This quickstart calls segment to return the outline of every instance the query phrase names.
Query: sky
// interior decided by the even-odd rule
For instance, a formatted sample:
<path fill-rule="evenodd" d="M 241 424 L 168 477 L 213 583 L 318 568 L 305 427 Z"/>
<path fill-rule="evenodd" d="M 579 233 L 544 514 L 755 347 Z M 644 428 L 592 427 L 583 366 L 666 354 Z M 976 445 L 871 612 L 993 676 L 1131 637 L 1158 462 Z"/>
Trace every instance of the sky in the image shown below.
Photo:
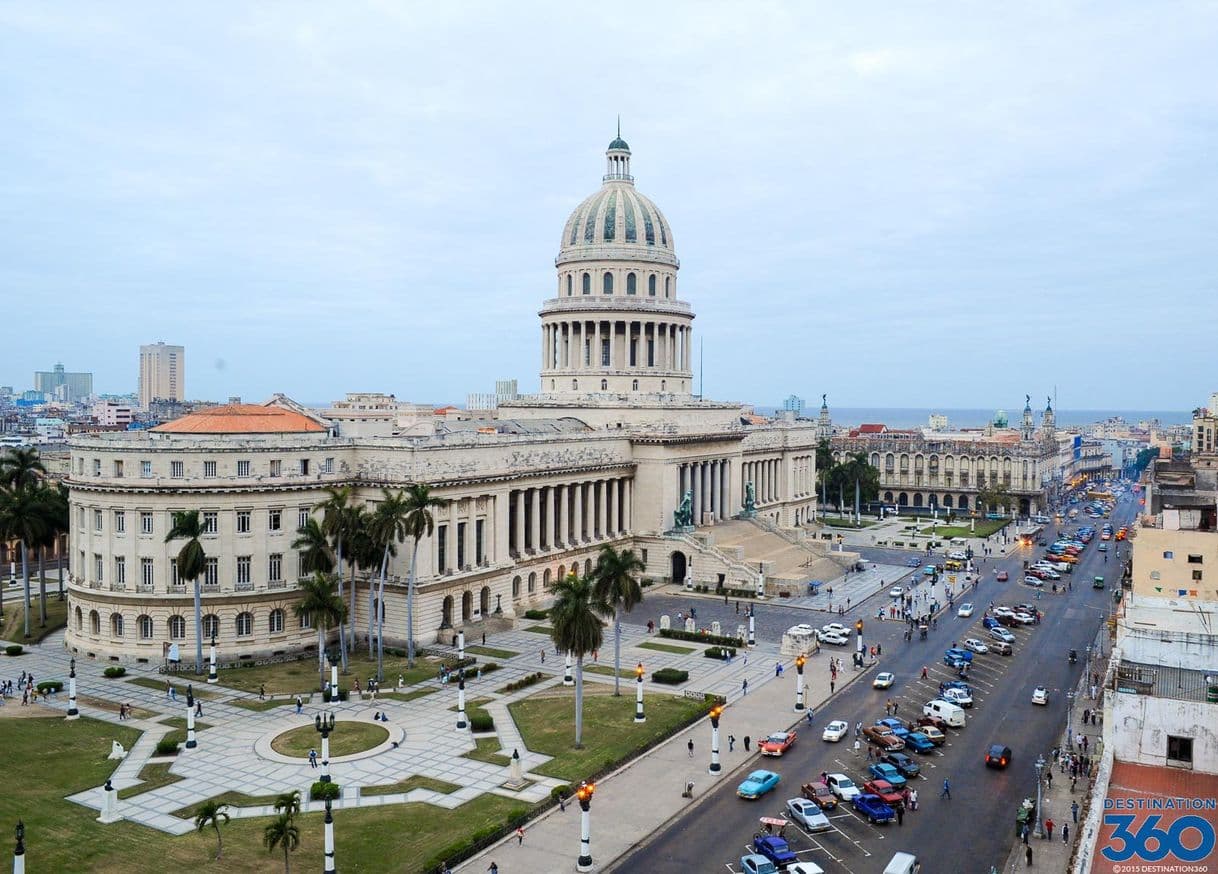
<path fill-rule="evenodd" d="M 772 405 L 790 393 L 845 406 L 1022 408 L 1023 396 L 1057 393 L 1062 408 L 1193 409 L 1218 389 L 1216 242 L 1218 223 L 1218 6 L 1214 3 L 540 3 L 11 3 L 0 5 L 0 299 L 0 383 L 28 388 L 35 369 L 93 370 L 97 392 L 135 391 L 140 343 L 184 344 L 190 398 L 261 400 L 277 390 L 306 402 L 324 402 L 350 391 L 385 391 L 416 402 L 457 402 L 510 376 L 535 392 L 540 361 L 538 308 L 556 289 L 553 261 L 567 214 L 599 185 L 619 114 L 638 187 L 666 213 L 681 261 L 678 294 L 694 306 L 706 396 Z"/>

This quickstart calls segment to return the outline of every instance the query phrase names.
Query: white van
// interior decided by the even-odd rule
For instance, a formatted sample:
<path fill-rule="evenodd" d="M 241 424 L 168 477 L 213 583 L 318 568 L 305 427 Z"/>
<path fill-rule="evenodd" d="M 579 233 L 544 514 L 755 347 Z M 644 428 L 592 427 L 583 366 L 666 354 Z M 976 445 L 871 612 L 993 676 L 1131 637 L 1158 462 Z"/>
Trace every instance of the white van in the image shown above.
<path fill-rule="evenodd" d="M 965 716 L 963 708 L 956 704 L 942 699 L 935 699 L 925 704 L 923 708 L 923 715 L 941 718 L 949 727 L 958 728 L 965 726 Z"/>
<path fill-rule="evenodd" d="M 921 866 L 916 857 L 912 854 L 905 852 L 896 852 L 885 868 L 882 874 L 917 874 L 921 871 Z"/>

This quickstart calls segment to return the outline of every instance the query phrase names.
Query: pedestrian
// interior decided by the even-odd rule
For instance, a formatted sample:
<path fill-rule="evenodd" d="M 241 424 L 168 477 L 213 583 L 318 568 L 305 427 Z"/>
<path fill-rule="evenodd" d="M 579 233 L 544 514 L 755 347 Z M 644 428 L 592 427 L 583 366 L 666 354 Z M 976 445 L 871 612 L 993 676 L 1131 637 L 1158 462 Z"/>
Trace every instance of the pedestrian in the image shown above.
<path fill-rule="evenodd" d="M 915 811 L 918 809 L 919 797 L 918 789 L 912 789 L 910 795 L 911 810 Z"/>
<path fill-rule="evenodd" d="M 740 603 L 738 599 L 735 603 L 735 610 L 736 614 L 740 614 Z"/>
<path fill-rule="evenodd" d="M 775 677 L 781 678 L 783 674 L 783 666 L 780 662 L 775 664 Z"/>
<path fill-rule="evenodd" d="M 200 718 L 203 716 L 202 703 L 201 705 L 202 698 L 196 700 L 195 716 Z"/>
<path fill-rule="evenodd" d="M 1085 735 L 1082 738 L 1082 744 L 1084 752 L 1087 752 L 1089 747 L 1089 737 Z"/>
<path fill-rule="evenodd" d="M 296 710 L 296 715 L 301 715 L 303 703 L 302 698 L 298 695 L 295 700 Z"/>
<path fill-rule="evenodd" d="M 875 656 L 882 656 L 882 644 L 877 643 L 875 647 Z"/>
<path fill-rule="evenodd" d="M 540 658 L 541 664 L 545 664 L 545 652 L 544 648 L 540 650 Z"/>
<path fill-rule="evenodd" d="M 1075 792 L 1077 780 L 1077 776 L 1071 776 L 1071 788 L 1070 790 L 1072 794 Z M 1075 822 L 1077 822 L 1077 813 L 1075 816 Z M 1077 804 L 1077 802 L 1074 803 Z"/>
<path fill-rule="evenodd" d="M 903 816 L 904 810 L 903 805 L 897 805 L 895 810 L 898 823 L 899 827 L 903 825 Z"/>
<path fill-rule="evenodd" d="M 481 636 L 481 641 L 482 645 L 486 645 L 486 635 L 484 631 Z"/>
<path fill-rule="evenodd" d="M 1026 846 L 1028 842 L 1030 831 L 1029 825 L 1026 822 L 1021 829 L 1020 835 L 1020 839 Z"/>
<path fill-rule="evenodd" d="M 924 665 L 921 671 L 921 679 L 927 679 L 928 675 L 928 668 Z"/>
<path fill-rule="evenodd" d="M 171 684 L 169 689 L 170 697 L 173 702 L 177 702 L 176 689 Z"/>
<path fill-rule="evenodd" d="M 496 863 L 492 861 L 487 870 L 491 874 L 498 874 L 498 867 Z"/>
<path fill-rule="evenodd" d="M 729 753 L 734 751 L 734 745 L 736 740 L 734 735 L 729 734 L 728 740 L 729 746 Z"/>
<path fill-rule="evenodd" d="M 873 757 L 872 754 L 872 749 L 869 743 L 866 749 L 866 757 L 868 761 L 871 761 Z"/>
<path fill-rule="evenodd" d="M 748 751 L 749 753 L 751 740 L 749 735 L 745 735 L 743 738 L 743 743 L 746 754 Z"/>
<path fill-rule="evenodd" d="M 1046 819 L 1044 823 L 1045 828 L 1047 833 L 1047 839 L 1052 840 L 1053 835 L 1053 831 L 1055 824 L 1052 819 Z"/>
<path fill-rule="evenodd" d="M 854 742 L 853 753 L 856 757 L 859 754 L 861 743 L 857 738 Z"/>
<path fill-rule="evenodd" d="M 265 700 L 265 686 L 260 684 L 259 696 L 259 700 Z"/>
<path fill-rule="evenodd" d="M 893 716 L 897 716 L 899 706 L 899 702 L 894 700 L 893 707 Z"/>
<path fill-rule="evenodd" d="M 1062 837 L 1063 843 L 1068 843 L 1069 839 L 1070 823 L 1064 823 L 1062 830 Z"/>
<path fill-rule="evenodd" d="M 690 738 L 687 743 L 688 755 L 691 758 L 693 758 L 694 752 L 694 742 L 692 738 Z"/>
<path fill-rule="evenodd" d="M 806 720 L 809 727 L 813 727 L 814 721 L 814 715 L 813 710 L 809 708 L 806 713 Z"/>
<path fill-rule="evenodd" d="M 748 681 L 746 677 L 742 681 L 742 695 L 747 695 L 748 689 Z"/>
<path fill-rule="evenodd" d="M 309 749 L 308 757 L 311 768 L 315 769 L 318 767 L 317 760 L 317 753 L 315 749 Z"/>
<path fill-rule="evenodd" d="M 1026 866 L 1031 867 L 1033 863 L 1033 851 L 1030 845 L 1025 847 Z"/>
<path fill-rule="evenodd" d="M 1086 707 L 1083 711 L 1083 723 L 1086 724 L 1089 722 L 1090 712 L 1092 712 L 1088 709 Z"/>
<path fill-rule="evenodd" d="M 515 832 L 518 842 L 518 846 L 522 846 L 523 841 L 525 833 L 523 827 L 524 826 L 518 826 Z"/>
<path fill-rule="evenodd" d="M 1047 788 L 1051 789 L 1053 777 L 1052 770 L 1050 767 L 1047 771 L 1046 778 Z"/>
<path fill-rule="evenodd" d="M 565 795 L 560 793 L 558 798 L 560 810 L 560 812 L 565 812 Z"/>
<path fill-rule="evenodd" d="M 834 694 L 835 688 L 835 680 L 831 679 L 830 683 L 830 687 L 831 695 Z"/>
<path fill-rule="evenodd" d="M 951 796 L 949 779 L 945 778 L 942 785 L 941 798 L 945 797 L 950 800 Z"/>
<path fill-rule="evenodd" d="M 1079 806 L 1077 800 L 1072 801 L 1071 807 L 1072 819 L 1076 825 L 1078 821 Z"/>
<path fill-rule="evenodd" d="M 861 721 L 857 721 L 855 728 L 855 737 L 857 738 L 861 737 L 862 727 Z"/>

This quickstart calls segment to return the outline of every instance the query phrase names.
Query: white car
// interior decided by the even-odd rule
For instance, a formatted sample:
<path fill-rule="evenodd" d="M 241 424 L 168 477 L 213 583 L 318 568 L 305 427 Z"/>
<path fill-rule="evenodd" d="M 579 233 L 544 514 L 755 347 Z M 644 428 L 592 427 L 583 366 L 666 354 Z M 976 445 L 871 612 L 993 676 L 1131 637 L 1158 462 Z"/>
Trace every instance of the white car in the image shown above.
<path fill-rule="evenodd" d="M 818 639 L 823 643 L 841 646 L 845 646 L 849 643 L 849 639 L 846 634 L 839 632 L 830 632 L 822 631 L 818 633 Z"/>
<path fill-rule="evenodd" d="M 976 638 L 968 638 L 963 641 L 963 647 L 975 653 L 982 654 L 989 652 L 988 646 L 981 640 Z"/>
<path fill-rule="evenodd" d="M 792 820 L 810 832 L 826 831 L 832 828 L 830 821 L 817 804 L 810 800 L 802 798 L 793 798 L 786 802 L 788 814 Z"/>
<path fill-rule="evenodd" d="M 1023 584 L 1034 587 L 1043 587 L 1043 580 L 1034 576 L 1028 575 L 1023 578 Z"/>
<path fill-rule="evenodd" d="M 852 781 L 848 776 L 842 773 L 831 773 L 827 775 L 827 784 L 831 792 L 841 800 L 847 802 L 851 801 L 860 794 L 860 790 Z"/>
<path fill-rule="evenodd" d="M 1035 617 L 1025 612 L 1018 612 L 1014 614 L 1014 619 L 1021 624 L 1026 625 L 1030 625 L 1035 623 Z"/>
<path fill-rule="evenodd" d="M 821 627 L 821 631 L 827 633 L 835 632 L 845 635 L 849 635 L 849 630 L 843 625 L 839 623 L 829 623 Z"/>
<path fill-rule="evenodd" d="M 877 674 L 873 682 L 873 688 L 878 689 L 887 689 L 893 686 L 895 679 L 895 675 L 890 672 L 882 672 Z"/>
<path fill-rule="evenodd" d="M 841 720 L 833 720 L 825 726 L 822 735 L 823 740 L 829 742 L 839 742 L 849 733 L 849 724 Z"/>
<path fill-rule="evenodd" d="M 1047 705 L 1048 701 L 1048 690 L 1042 686 L 1037 686 L 1032 695 L 1032 704 Z"/>
<path fill-rule="evenodd" d="M 952 687 L 944 690 L 941 695 L 943 700 L 956 704 L 964 708 L 971 708 L 974 702 L 971 694 L 963 689 Z"/>
<path fill-rule="evenodd" d="M 895 598 L 902 598 L 906 594 L 904 588 L 900 586 L 897 586 L 890 589 L 889 593 L 888 593 L 890 597 Z"/>
<path fill-rule="evenodd" d="M 787 874 L 825 874 L 824 869 L 815 863 L 804 861 L 799 862 L 794 862 L 789 864 L 786 869 Z"/>
<path fill-rule="evenodd" d="M 962 561 L 967 561 L 967 554 L 963 551 L 956 550 L 948 553 L 947 558 L 951 560 Z"/>
<path fill-rule="evenodd" d="M 974 611 L 974 605 L 971 603 L 962 603 L 957 611 L 958 617 L 967 618 L 972 616 Z"/>

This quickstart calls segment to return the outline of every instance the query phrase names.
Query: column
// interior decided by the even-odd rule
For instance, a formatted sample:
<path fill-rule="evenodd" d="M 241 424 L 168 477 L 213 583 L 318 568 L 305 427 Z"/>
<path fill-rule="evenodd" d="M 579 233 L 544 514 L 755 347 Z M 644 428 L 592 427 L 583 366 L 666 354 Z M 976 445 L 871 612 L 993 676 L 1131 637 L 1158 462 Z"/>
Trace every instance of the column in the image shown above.
<path fill-rule="evenodd" d="M 722 509 L 722 461 L 714 461 L 711 466 L 712 470 L 712 502 L 711 513 L 716 520 L 722 518 L 721 507 Z"/>
<path fill-rule="evenodd" d="M 450 499 L 448 506 L 449 511 L 448 528 L 446 539 L 446 567 L 440 570 L 452 570 L 457 567 L 458 529 L 457 509 L 459 501 Z"/>
<path fill-rule="evenodd" d="M 476 497 L 471 496 L 468 500 L 469 511 L 465 521 L 462 552 L 464 556 L 466 565 L 472 567 L 476 566 L 476 557 L 474 553 L 474 530 L 476 523 Z"/>
<path fill-rule="evenodd" d="M 618 492 L 620 481 L 616 478 L 608 480 L 609 493 L 608 496 L 608 516 L 609 522 L 607 530 L 607 536 L 616 536 L 620 531 L 618 512 L 619 507 Z"/>
<path fill-rule="evenodd" d="M 677 364 L 679 351 L 679 328 L 675 324 L 669 326 L 670 342 L 670 365 L 671 369 L 675 370 L 679 369 Z"/>
<path fill-rule="evenodd" d="M 573 328 L 572 323 L 568 321 L 563 324 L 563 368 L 570 369 L 572 365 L 571 360 L 571 352 L 573 344 Z"/>
<path fill-rule="evenodd" d="M 693 523 L 696 527 L 700 522 L 699 511 L 701 496 L 701 486 L 700 463 L 695 462 L 690 464 L 691 488 L 691 514 L 693 518 Z"/>
<path fill-rule="evenodd" d="M 523 555 L 524 551 L 524 489 L 519 489 L 514 492 L 515 515 L 513 528 L 514 530 L 514 540 L 512 547 L 518 555 Z"/>
<path fill-rule="evenodd" d="M 509 492 L 505 491 L 492 496 L 491 517 L 492 530 L 490 534 L 494 545 L 490 557 L 491 562 L 498 562 L 509 555 L 509 526 L 508 513 L 510 505 L 509 500 Z"/>
<path fill-rule="evenodd" d="M 623 529 L 628 532 L 632 530 L 631 512 L 632 508 L 632 479 L 628 478 L 624 480 L 623 513 Z"/>
<path fill-rule="evenodd" d="M 731 460 L 722 460 L 721 483 L 723 498 L 721 509 L 720 518 L 725 520 L 731 517 L 736 509 L 733 505 L 731 498 Z"/>
<path fill-rule="evenodd" d="M 583 521 L 583 490 L 584 486 L 583 482 L 574 484 L 574 502 L 572 536 L 572 542 L 577 543 L 582 543 L 584 538 L 585 531 Z"/>
<path fill-rule="evenodd" d="M 701 464 L 702 484 L 702 502 L 700 506 L 699 523 L 702 519 L 702 514 L 709 513 L 711 508 L 712 490 L 711 462 L 704 462 Z"/>
<path fill-rule="evenodd" d="M 545 487 L 546 501 L 545 549 L 552 550 L 555 544 L 556 521 L 555 510 L 555 486 Z"/>
<path fill-rule="evenodd" d="M 593 336 L 594 338 L 592 358 L 592 366 L 600 369 L 602 360 L 601 353 L 601 323 L 598 317 L 594 324 Z"/>
<path fill-rule="evenodd" d="M 529 490 L 530 535 L 529 544 L 535 553 L 540 551 L 540 489 L 534 488 Z"/>

